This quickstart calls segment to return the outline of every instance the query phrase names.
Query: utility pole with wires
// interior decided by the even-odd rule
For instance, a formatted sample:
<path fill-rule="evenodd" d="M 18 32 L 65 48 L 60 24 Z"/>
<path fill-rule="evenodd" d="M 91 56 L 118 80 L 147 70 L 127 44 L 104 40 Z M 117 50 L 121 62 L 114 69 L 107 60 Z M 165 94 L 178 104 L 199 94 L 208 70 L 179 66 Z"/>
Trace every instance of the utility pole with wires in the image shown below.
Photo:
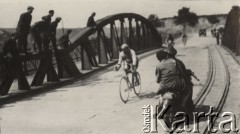
<path fill-rule="evenodd" d="M 64 34 L 65 33 L 63 20 L 62 18 L 62 33 Z"/>

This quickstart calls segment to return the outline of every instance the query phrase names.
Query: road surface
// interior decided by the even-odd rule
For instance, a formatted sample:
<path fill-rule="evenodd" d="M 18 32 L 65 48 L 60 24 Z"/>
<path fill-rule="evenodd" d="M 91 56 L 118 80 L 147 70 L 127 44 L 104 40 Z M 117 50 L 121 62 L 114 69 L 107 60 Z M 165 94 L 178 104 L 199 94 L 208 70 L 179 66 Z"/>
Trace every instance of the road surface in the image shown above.
<path fill-rule="evenodd" d="M 158 102 L 158 98 L 155 94 L 157 90 L 158 86 L 155 81 L 154 70 L 155 72 L 155 67 L 158 62 L 155 55 L 152 55 L 141 60 L 139 69 L 142 79 L 142 91 L 140 96 L 136 97 L 132 91 L 130 95 L 130 100 L 126 105 L 120 100 L 118 88 L 120 79 L 123 74 L 122 70 L 114 73 L 113 68 L 109 68 L 102 72 L 96 74 L 87 79 L 78 81 L 73 84 L 42 94 L 14 103 L 3 105 L 0 110 L 0 117 L 1 133 L 6 134 L 138 134 L 142 133 L 143 119 L 143 111 L 142 107 L 145 105 L 151 105 L 155 106 Z M 195 98 L 204 85 L 207 79 L 209 68 L 209 57 L 207 45 L 215 45 L 215 40 L 211 37 L 198 37 L 197 34 L 193 34 L 184 48 L 180 40 L 176 41 L 176 48 L 178 51 L 177 57 L 183 61 L 186 65 L 186 67 L 192 69 L 199 78 L 200 82 L 193 80 L 194 84 L 194 93 L 193 98 Z M 163 130 L 159 126 L 159 134 Z"/>

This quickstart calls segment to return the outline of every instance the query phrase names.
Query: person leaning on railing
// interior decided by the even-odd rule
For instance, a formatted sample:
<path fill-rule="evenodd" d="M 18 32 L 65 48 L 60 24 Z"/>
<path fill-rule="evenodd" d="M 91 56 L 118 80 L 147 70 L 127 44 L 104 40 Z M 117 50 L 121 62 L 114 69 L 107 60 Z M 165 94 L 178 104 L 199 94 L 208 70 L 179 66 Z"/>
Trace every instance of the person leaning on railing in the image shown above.
<path fill-rule="evenodd" d="M 65 49 L 69 47 L 68 46 L 72 43 L 71 42 L 69 38 L 70 33 L 71 35 L 72 30 L 70 29 L 68 30 L 67 31 L 67 32 L 62 35 L 59 39 L 58 41 L 60 46 Z"/>
<path fill-rule="evenodd" d="M 42 39 L 43 37 L 41 36 L 44 31 L 47 31 L 48 28 L 47 23 L 46 17 L 42 17 L 42 21 L 40 21 L 36 22 L 33 26 L 32 24 L 30 31 L 34 41 L 33 48 L 35 53 L 36 51 L 36 43 L 38 47 L 38 51 L 41 52 L 43 51 L 43 44 L 42 46 L 43 39 Z"/>
<path fill-rule="evenodd" d="M 58 24 L 61 20 L 61 19 L 62 18 L 58 17 L 54 20 L 56 21 L 51 22 L 50 26 L 49 26 L 50 40 L 52 43 L 52 45 L 55 52 L 57 50 L 56 39 L 56 31 Z"/>

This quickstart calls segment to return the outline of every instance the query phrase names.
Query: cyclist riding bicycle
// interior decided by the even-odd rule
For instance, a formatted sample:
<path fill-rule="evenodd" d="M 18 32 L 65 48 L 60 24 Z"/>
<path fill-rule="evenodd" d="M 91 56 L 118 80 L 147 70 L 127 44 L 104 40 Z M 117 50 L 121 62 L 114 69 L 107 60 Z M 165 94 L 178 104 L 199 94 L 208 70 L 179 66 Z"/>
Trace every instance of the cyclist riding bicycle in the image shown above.
<path fill-rule="evenodd" d="M 130 49 L 128 45 L 126 44 L 122 44 L 121 48 L 122 50 L 119 55 L 119 58 L 118 63 L 115 67 L 115 70 L 119 70 L 121 67 L 122 65 L 123 67 L 123 68 L 126 74 L 127 74 L 133 70 L 133 73 L 137 70 L 139 61 L 134 50 Z"/>
<path fill-rule="evenodd" d="M 166 39 L 166 42 L 168 46 L 174 46 L 175 42 L 174 43 L 174 38 L 170 33 Z"/>

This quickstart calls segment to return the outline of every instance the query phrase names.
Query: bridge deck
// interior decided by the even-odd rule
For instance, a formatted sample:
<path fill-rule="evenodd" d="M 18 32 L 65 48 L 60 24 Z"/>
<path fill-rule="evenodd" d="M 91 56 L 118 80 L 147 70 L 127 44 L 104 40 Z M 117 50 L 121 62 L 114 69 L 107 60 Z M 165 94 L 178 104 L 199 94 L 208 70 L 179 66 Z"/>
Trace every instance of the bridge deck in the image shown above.
<path fill-rule="evenodd" d="M 122 103 L 120 99 L 118 90 L 119 82 L 123 72 L 114 72 L 113 68 L 109 68 L 86 79 L 78 81 L 73 84 L 42 94 L 14 103 L 5 105 L 1 107 L 0 116 L 1 133 L 22 134 L 38 134 L 47 133 L 52 134 L 81 133 L 85 134 L 98 133 L 110 134 L 115 133 L 138 133 L 142 133 L 142 126 L 143 122 L 142 107 L 149 104 L 155 106 L 158 102 L 158 96 L 154 96 L 158 86 L 155 82 L 154 70 L 155 72 L 155 67 L 158 62 L 155 55 L 152 55 L 141 60 L 139 69 L 142 79 L 142 92 L 139 98 L 132 93 L 130 95 L 130 101 L 126 104 Z M 194 84 L 194 99 L 204 85 L 207 79 L 208 73 L 208 49 L 205 47 L 210 44 L 215 44 L 215 40 L 211 38 L 199 38 L 194 34 L 188 42 L 186 47 L 183 47 L 179 40 L 177 41 L 176 46 L 178 53 L 178 58 L 182 60 L 188 68 L 192 69 L 201 81 L 199 82 L 193 80 Z M 159 126 L 159 131 L 162 131 Z"/>

